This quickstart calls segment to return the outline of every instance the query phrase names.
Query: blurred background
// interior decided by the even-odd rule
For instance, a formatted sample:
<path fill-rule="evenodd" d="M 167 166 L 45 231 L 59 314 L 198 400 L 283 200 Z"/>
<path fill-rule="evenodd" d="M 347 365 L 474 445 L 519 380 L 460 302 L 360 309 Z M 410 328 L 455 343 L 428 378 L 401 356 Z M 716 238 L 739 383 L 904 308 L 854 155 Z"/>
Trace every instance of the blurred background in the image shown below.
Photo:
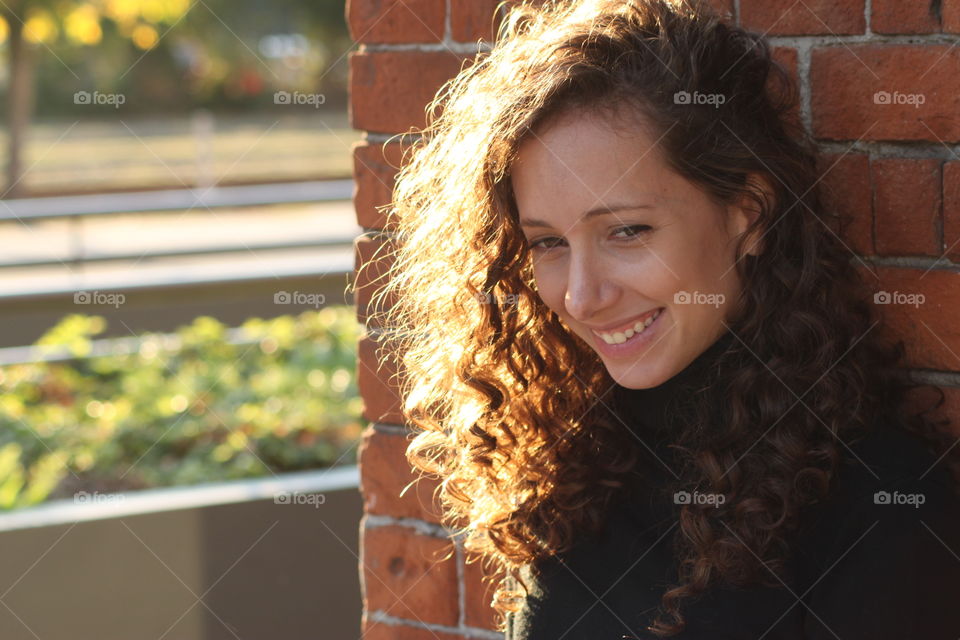
<path fill-rule="evenodd" d="M 357 320 L 348 288 L 358 228 L 352 204 L 352 144 L 361 139 L 347 119 L 347 56 L 354 47 L 345 25 L 343 0 L 3 0 L 0 4 L 0 156 L 3 168 L 0 198 L 0 490 L 0 604 L 0 638 L 307 637 L 317 634 L 319 616 L 332 637 L 356 637 L 360 613 L 356 541 L 360 510 L 355 451 L 364 423 L 356 385 Z"/>

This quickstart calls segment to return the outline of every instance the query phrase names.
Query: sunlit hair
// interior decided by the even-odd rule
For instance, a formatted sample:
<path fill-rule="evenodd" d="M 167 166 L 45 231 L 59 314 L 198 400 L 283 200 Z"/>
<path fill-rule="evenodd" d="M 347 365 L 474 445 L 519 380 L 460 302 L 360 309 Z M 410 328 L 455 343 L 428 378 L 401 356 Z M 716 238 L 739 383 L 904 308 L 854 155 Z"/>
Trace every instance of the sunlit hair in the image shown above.
<path fill-rule="evenodd" d="M 386 212 L 391 268 L 373 301 L 370 325 L 378 328 L 384 354 L 396 354 L 404 395 L 403 416 L 415 433 L 406 455 L 416 469 L 438 478 L 445 525 L 464 536 L 466 550 L 480 554 L 499 581 L 493 603 L 500 614 L 523 606 L 519 567 L 569 548 L 576 534 L 598 531 L 611 502 L 641 458 L 636 440 L 613 414 L 608 393 L 615 384 L 597 355 L 538 298 L 527 244 L 521 231 L 509 174 L 519 146 L 548 118 L 580 108 L 616 117 L 639 113 L 656 128 L 659 147 L 670 167 L 722 205 L 747 194 L 761 213 L 737 246 L 736 270 L 742 284 L 741 315 L 728 324 L 736 338 L 711 371 L 711 388 L 723 409 L 717 413 L 704 392 L 693 395 L 693 415 L 676 434 L 681 481 L 668 488 L 725 494 L 723 505 L 682 504 L 674 542 L 680 581 L 666 590 L 651 632 L 667 637 L 685 628 L 680 604 L 723 579 L 737 585 L 779 584 L 769 572 L 784 569 L 789 537 L 803 506 L 831 492 L 843 448 L 893 415 L 903 428 L 925 435 L 933 451 L 947 450 L 945 438 L 924 412 L 908 416 L 907 391 L 917 386 L 898 372 L 905 348 L 881 339 L 871 292 L 856 270 L 861 263 L 836 234 L 846 221 L 824 207 L 813 143 L 791 114 L 798 90 L 762 37 L 723 23 L 710 8 L 693 0 L 568 1 L 512 4 L 493 47 L 444 86 L 428 109 L 428 124 L 413 141 Z M 724 95 L 723 104 L 690 104 L 674 98 L 678 92 Z M 744 257 L 744 239 L 753 230 L 762 234 L 762 253 Z M 769 202 L 747 176 L 753 172 L 768 177 L 775 192 Z M 960 476 L 953 458 L 942 461 Z"/>

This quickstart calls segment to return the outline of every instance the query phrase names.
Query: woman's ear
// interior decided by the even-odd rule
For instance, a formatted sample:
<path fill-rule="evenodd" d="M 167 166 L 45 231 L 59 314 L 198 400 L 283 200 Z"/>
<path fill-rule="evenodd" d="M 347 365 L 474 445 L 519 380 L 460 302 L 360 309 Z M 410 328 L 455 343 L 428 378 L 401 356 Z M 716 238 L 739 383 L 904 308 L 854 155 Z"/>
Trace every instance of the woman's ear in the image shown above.
<path fill-rule="evenodd" d="M 736 203 L 728 206 L 728 219 L 732 221 L 734 235 L 738 237 L 743 234 L 759 215 L 760 211 L 757 201 L 748 194 L 752 193 L 766 202 L 767 211 L 772 211 L 776 203 L 776 196 L 770 180 L 766 174 L 754 172 L 748 175 L 745 189 L 747 190 Z M 766 229 L 761 228 L 754 231 L 750 238 L 745 242 L 745 255 L 757 256 L 764 251 L 763 235 Z"/>

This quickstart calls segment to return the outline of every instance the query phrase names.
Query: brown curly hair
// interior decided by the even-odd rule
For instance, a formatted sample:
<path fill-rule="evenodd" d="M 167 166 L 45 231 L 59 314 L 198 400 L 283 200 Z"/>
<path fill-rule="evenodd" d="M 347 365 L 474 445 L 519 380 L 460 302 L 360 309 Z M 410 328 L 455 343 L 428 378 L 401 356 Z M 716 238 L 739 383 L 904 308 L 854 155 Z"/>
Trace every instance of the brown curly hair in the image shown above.
<path fill-rule="evenodd" d="M 493 603 L 500 614 L 522 607 L 520 567 L 569 548 L 577 532 L 599 530 L 611 501 L 638 460 L 635 443 L 604 400 L 614 383 L 595 352 L 539 300 L 509 176 L 519 146 L 545 118 L 579 107 L 613 113 L 620 105 L 637 110 L 666 133 L 658 142 L 670 167 L 724 205 L 747 194 L 761 211 L 738 245 L 736 267 L 742 286 L 741 312 L 729 326 L 738 339 L 718 358 L 712 390 L 725 400 L 718 415 L 702 394 L 692 398 L 694 419 L 675 435 L 683 463 L 677 488 L 725 494 L 723 506 L 683 504 L 674 543 L 680 581 L 662 595 L 660 613 L 649 630 L 661 637 L 684 629 L 680 603 L 722 579 L 737 585 L 755 584 L 783 566 L 803 506 L 821 500 L 832 488 L 843 448 L 898 412 L 897 424 L 927 437 L 934 452 L 947 451 L 946 435 L 922 413 L 906 416 L 907 390 L 919 386 L 897 370 L 905 348 L 881 338 L 870 291 L 851 262 L 858 260 L 837 234 L 846 222 L 822 202 L 814 144 L 790 112 L 797 102 L 797 88 L 761 36 L 724 23 L 712 9 L 696 0 L 600 0 L 541 2 L 510 5 L 493 46 L 442 88 L 430 106 L 427 126 L 412 140 L 387 210 L 386 240 L 392 265 L 371 302 L 370 324 L 385 357 L 399 360 L 404 417 L 416 431 L 406 456 L 419 471 L 439 478 L 444 523 L 464 536 L 465 548 L 491 562 L 500 580 Z M 723 105 L 698 108 L 676 104 L 674 95 L 683 91 L 726 95 Z M 763 252 L 742 261 L 744 241 L 756 231 L 763 236 Z M 775 197 L 767 199 L 746 176 L 754 172 L 768 177 Z M 946 462 L 960 479 L 960 465 L 950 457 Z"/>

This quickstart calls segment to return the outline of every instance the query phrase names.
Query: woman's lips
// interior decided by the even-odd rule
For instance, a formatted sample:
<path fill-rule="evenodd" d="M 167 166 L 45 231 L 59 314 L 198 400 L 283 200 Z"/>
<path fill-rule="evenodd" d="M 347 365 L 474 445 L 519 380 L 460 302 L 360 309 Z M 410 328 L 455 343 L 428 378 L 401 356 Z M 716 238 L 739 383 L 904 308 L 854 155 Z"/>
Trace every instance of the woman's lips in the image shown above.
<path fill-rule="evenodd" d="M 624 339 L 629 339 L 635 334 L 643 332 L 647 327 L 647 320 L 653 318 L 654 320 L 661 311 L 662 313 L 663 308 L 657 308 L 646 312 L 630 322 L 621 324 L 615 328 L 606 331 L 602 331 L 591 329 L 594 334 L 606 342 L 604 336 L 615 339 L 614 343 L 621 342 L 621 337 Z"/>
<path fill-rule="evenodd" d="M 601 336 L 594 335 L 595 350 L 603 356 L 617 359 L 621 358 L 636 357 L 651 345 L 658 335 L 663 324 L 666 309 L 662 307 L 651 323 L 641 331 L 627 338 L 625 333 L 620 335 L 625 339 L 618 343 L 608 343 Z"/>

